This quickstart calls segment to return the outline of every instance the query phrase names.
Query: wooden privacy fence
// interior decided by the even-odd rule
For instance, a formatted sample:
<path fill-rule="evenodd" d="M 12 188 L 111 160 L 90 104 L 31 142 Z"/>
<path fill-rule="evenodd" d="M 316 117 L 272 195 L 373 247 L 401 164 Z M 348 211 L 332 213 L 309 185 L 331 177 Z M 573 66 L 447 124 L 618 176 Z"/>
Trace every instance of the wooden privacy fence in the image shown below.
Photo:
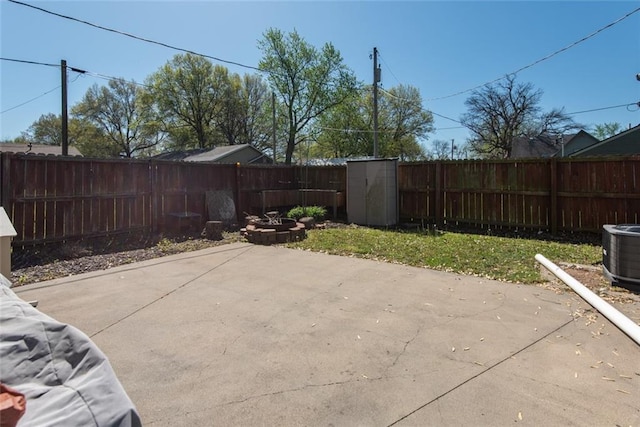
<path fill-rule="evenodd" d="M 640 218 L 640 157 L 609 159 L 576 159 L 572 158 L 511 161 L 457 161 L 402 164 L 398 170 L 400 217 L 438 224 L 466 224 L 483 227 L 526 228 L 548 230 L 554 233 L 561 231 L 580 231 L 601 232 L 603 224 L 637 223 Z"/>
<path fill-rule="evenodd" d="M 189 214 L 205 220 L 207 216 L 206 191 L 224 190 L 232 194 L 239 218 L 244 216 L 242 212 L 257 213 L 251 203 L 254 195 L 262 190 L 287 190 L 307 188 L 340 189 L 346 186 L 346 171 L 344 167 L 317 167 L 312 169 L 296 166 L 253 166 L 229 164 L 212 164 L 147 160 L 108 160 L 77 157 L 43 156 L 0 153 L 0 177 L 2 184 L 0 199 L 18 234 L 13 245 L 35 244 L 70 239 L 139 231 L 148 232 L 162 230 L 173 215 Z"/>
<path fill-rule="evenodd" d="M 338 192 L 343 207 L 347 185 L 347 168 L 343 166 L 318 166 L 230 165 L 148 160 L 100 160 L 77 157 L 43 156 L 0 153 L 1 202 L 19 234 L 13 244 L 20 245 L 135 231 L 151 232 L 162 229 L 173 213 L 192 213 L 203 220 L 207 218 L 206 191 L 224 190 L 232 194 L 239 219 L 246 212 L 256 214 L 265 206 L 265 198 L 270 197 L 269 206 L 297 204 L 302 193 L 315 203 L 327 194 Z M 550 159 L 515 161 L 450 161 L 400 164 L 398 172 L 399 210 L 402 219 L 439 224 L 465 224 L 483 227 L 529 228 L 552 231 L 583 231 L 600 232 L 603 224 L 638 223 L 640 216 L 640 157 L 610 159 Z M 300 189 L 323 190 L 316 192 L 305 192 Z"/>

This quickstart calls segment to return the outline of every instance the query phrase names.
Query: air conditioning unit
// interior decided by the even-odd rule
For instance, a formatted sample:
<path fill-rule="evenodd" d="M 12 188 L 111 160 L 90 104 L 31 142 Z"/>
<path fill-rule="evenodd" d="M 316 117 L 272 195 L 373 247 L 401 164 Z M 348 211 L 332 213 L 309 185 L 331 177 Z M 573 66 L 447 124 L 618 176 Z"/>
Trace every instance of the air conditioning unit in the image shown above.
<path fill-rule="evenodd" d="M 622 224 L 618 225 L 603 225 L 603 261 L 604 275 L 614 284 L 626 287 L 629 285 L 633 287 L 640 287 L 640 224 Z"/>

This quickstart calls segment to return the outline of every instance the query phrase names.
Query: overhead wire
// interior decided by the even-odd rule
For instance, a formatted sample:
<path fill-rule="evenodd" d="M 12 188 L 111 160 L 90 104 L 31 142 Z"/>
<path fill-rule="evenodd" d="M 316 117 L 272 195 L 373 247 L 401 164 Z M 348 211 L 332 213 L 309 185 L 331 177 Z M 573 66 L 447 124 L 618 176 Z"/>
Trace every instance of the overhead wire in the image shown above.
<path fill-rule="evenodd" d="M 13 110 L 30 103 L 51 93 L 57 90 L 62 86 L 60 84 L 52 89 L 47 91 L 43 93 L 42 94 L 30 99 L 19 104 L 9 108 L 2 111 L 0 111 L 0 115 Z"/>
<path fill-rule="evenodd" d="M 449 95 L 427 99 L 424 101 L 432 101 L 450 98 L 464 94 L 486 86 L 497 82 L 504 79 L 507 76 L 514 76 L 521 72 L 549 59 L 578 45 L 579 44 L 584 42 L 595 36 L 609 28 L 628 18 L 634 14 L 640 11 L 640 6 L 612 22 L 594 31 L 588 35 L 566 46 L 530 63 L 500 77 L 479 85 Z"/>
<path fill-rule="evenodd" d="M 22 63 L 34 65 L 39 65 L 53 67 L 60 67 L 60 64 L 56 64 L 40 62 L 36 61 L 25 60 L 10 58 L 0 57 L 0 60 L 14 62 L 18 63 Z"/>
<path fill-rule="evenodd" d="M 260 68 L 253 66 L 240 63 L 235 61 L 227 60 L 217 57 L 200 53 L 187 49 L 171 45 L 167 43 L 157 41 L 118 30 L 89 22 L 84 20 L 55 12 L 36 6 L 16 0 L 8 0 L 9 2 L 34 9 L 51 15 L 83 24 L 99 29 L 117 34 L 148 43 L 165 47 L 171 49 L 200 56 L 219 62 L 234 65 L 245 68 L 263 72 Z"/>
<path fill-rule="evenodd" d="M 640 102 L 632 102 L 634 103 L 621 104 L 613 106 L 597 108 L 586 110 L 568 113 L 565 114 L 569 115 L 573 115 L 592 112 L 605 110 L 624 107 L 627 107 L 627 110 L 631 111 L 633 111 L 628 108 L 631 106 L 637 106 L 639 110 L 640 108 Z M 639 111 L 637 110 L 632 110 L 635 111 Z"/>
<path fill-rule="evenodd" d="M 382 55 L 378 52 L 378 57 L 385 66 L 389 71 L 394 78 L 398 83 L 398 84 L 402 84 L 398 78 L 395 75 L 388 64 L 387 64 Z"/>
<path fill-rule="evenodd" d="M 61 84 L 52 89 L 45 92 L 35 97 L 7 109 L 0 111 L 0 115 L 13 110 L 30 103 L 51 93 L 61 88 Z M 80 76 L 80 74 L 75 78 L 68 83 L 72 83 L 76 81 Z"/>
<path fill-rule="evenodd" d="M 426 109 L 420 105 L 419 106 L 422 110 L 430 113 L 434 115 L 454 122 L 459 124 L 463 124 L 461 122 L 457 120 L 440 114 L 428 109 Z M 378 89 L 392 97 L 400 100 L 409 102 L 413 102 L 414 101 L 406 98 L 404 98 L 400 97 L 382 88 Z"/>

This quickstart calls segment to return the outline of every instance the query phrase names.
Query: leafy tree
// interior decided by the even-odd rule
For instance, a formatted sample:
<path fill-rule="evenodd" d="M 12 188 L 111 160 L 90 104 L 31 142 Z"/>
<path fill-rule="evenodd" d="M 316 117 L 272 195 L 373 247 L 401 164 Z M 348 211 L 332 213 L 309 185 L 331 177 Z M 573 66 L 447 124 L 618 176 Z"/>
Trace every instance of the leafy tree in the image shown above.
<path fill-rule="evenodd" d="M 615 122 L 605 123 L 596 125 L 592 133 L 594 137 L 600 140 L 604 140 L 621 132 L 622 128 L 622 124 Z"/>
<path fill-rule="evenodd" d="M 285 158 L 285 163 L 290 164 L 296 146 L 305 140 L 304 132 L 308 125 L 323 113 L 340 104 L 352 94 L 356 88 L 356 79 L 352 71 L 345 65 L 339 52 L 331 43 L 327 43 L 319 50 L 309 44 L 295 31 L 286 35 L 281 31 L 273 28 L 266 31 L 263 38 L 258 44 L 263 53 L 263 58 L 259 64 L 260 69 L 268 72 L 268 79 L 284 106 L 286 117 L 287 144 Z"/>
<path fill-rule="evenodd" d="M 102 129 L 123 157 L 132 157 L 147 152 L 161 141 L 162 136 L 159 125 L 152 115 L 153 110 L 144 103 L 143 89 L 133 82 L 128 82 L 123 79 L 109 80 L 108 87 L 95 85 L 89 88 L 81 102 L 73 107 L 72 113 L 78 117 L 89 121 Z"/>
<path fill-rule="evenodd" d="M 548 112 L 543 112 L 539 105 L 543 91 L 534 89 L 531 83 L 516 83 L 515 76 L 507 76 L 497 84 L 485 86 L 481 89 L 474 91 L 465 103 L 469 111 L 461 117 L 462 124 L 468 128 L 472 135 L 468 142 L 472 151 L 483 157 L 502 158 L 510 158 L 513 141 L 519 137 L 534 137 L 542 135 L 559 135 L 581 127 L 560 109 L 553 109 Z"/>
<path fill-rule="evenodd" d="M 242 144 L 250 144 L 262 148 L 266 148 L 271 137 L 272 125 L 270 115 L 270 99 L 268 87 L 259 75 L 246 75 L 242 77 L 237 74 L 229 75 L 226 86 L 220 114 L 217 118 L 217 126 L 229 145 Z"/>
<path fill-rule="evenodd" d="M 384 157 L 398 157 L 402 160 L 417 160 L 425 157 L 425 153 L 420 141 L 426 139 L 428 134 L 433 130 L 432 114 L 422 109 L 422 100 L 417 88 L 401 85 L 380 93 L 379 103 L 378 143 L 380 155 Z M 314 152 L 324 157 L 341 157 L 368 156 L 373 154 L 373 104 L 371 92 L 363 92 L 346 100 L 345 102 L 326 113 L 318 120 L 318 126 L 321 132 Z"/>
<path fill-rule="evenodd" d="M 183 148 L 206 148 L 214 145 L 214 141 L 221 138 L 215 127 L 215 119 L 220 113 L 226 85 L 228 78 L 228 71 L 224 66 L 214 65 L 207 59 L 194 54 L 187 53 L 177 55 L 149 77 L 147 81 L 153 99 L 165 126 L 173 137 L 177 132 L 185 145 Z M 184 132 L 186 128 L 191 135 L 187 138 Z"/>
<path fill-rule="evenodd" d="M 383 92 L 380 100 L 379 111 L 379 126 L 383 131 L 381 139 L 381 155 L 388 157 L 398 157 L 402 160 L 416 160 L 425 157 L 424 151 L 418 139 L 426 139 L 428 133 L 433 132 L 433 118 L 431 113 L 423 109 L 421 96 L 418 89 L 412 86 L 400 85 Z"/>
<path fill-rule="evenodd" d="M 68 122 L 68 131 L 69 145 L 74 146 L 85 156 L 90 157 L 110 157 L 119 155 L 117 150 L 100 129 L 86 120 L 72 117 Z M 62 123 L 60 115 L 51 113 L 40 116 L 19 138 L 25 143 L 34 143 L 60 146 L 62 142 Z"/>
<path fill-rule="evenodd" d="M 370 97 L 357 94 L 348 98 L 343 102 L 320 116 L 316 124 L 317 131 L 319 135 L 312 151 L 314 156 L 328 158 L 344 158 L 366 156 L 372 153 L 373 141 L 371 130 L 372 124 L 371 108 L 367 107 Z"/>

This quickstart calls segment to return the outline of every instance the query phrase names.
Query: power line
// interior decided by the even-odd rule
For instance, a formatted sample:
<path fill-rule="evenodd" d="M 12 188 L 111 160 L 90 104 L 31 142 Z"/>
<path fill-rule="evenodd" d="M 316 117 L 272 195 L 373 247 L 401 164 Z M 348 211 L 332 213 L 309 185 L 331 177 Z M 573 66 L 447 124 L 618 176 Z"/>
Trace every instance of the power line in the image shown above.
<path fill-rule="evenodd" d="M 603 31 L 615 25 L 634 14 L 640 11 L 640 6 L 625 15 L 582 38 L 533 62 L 503 76 L 477 86 L 445 96 L 426 99 L 426 101 L 432 101 L 445 99 L 457 96 L 462 94 L 467 93 L 499 81 L 510 75 L 516 75 L 521 72 L 566 51 L 587 40 L 597 35 Z"/>
<path fill-rule="evenodd" d="M 637 106 L 640 110 L 640 102 L 633 102 L 635 103 L 622 104 L 613 106 L 597 108 L 593 109 L 580 111 L 569 113 L 566 114 L 569 115 L 573 115 L 591 112 L 599 111 L 617 108 L 626 107 L 630 111 L 628 107 L 633 106 Z"/>
<path fill-rule="evenodd" d="M 55 64 L 40 62 L 35 61 L 25 60 L 10 58 L 0 57 L 0 60 L 27 64 L 38 65 L 54 67 L 60 67 L 60 64 Z"/>
<path fill-rule="evenodd" d="M 395 75 L 391 69 L 382 56 L 378 52 L 378 56 L 384 64 L 385 66 L 398 83 L 398 84 L 403 85 Z"/>
<path fill-rule="evenodd" d="M 436 116 L 452 121 L 457 123 L 462 124 L 461 122 L 457 120 L 437 113 L 433 111 L 429 110 L 423 108 L 422 105 L 418 105 L 419 108 Z M 382 88 L 380 88 L 381 91 L 394 98 L 404 101 L 410 102 L 414 102 L 415 101 L 409 99 L 400 97 L 395 95 L 388 91 Z"/>
<path fill-rule="evenodd" d="M 0 115 L 10 111 L 18 108 L 31 102 L 32 102 L 61 88 L 61 85 L 59 85 L 54 88 L 42 94 L 19 104 L 7 109 L 0 111 Z M 70 82 L 71 83 L 75 82 L 80 76 L 80 74 Z"/>
<path fill-rule="evenodd" d="M 16 109 L 20 107 L 36 100 L 48 94 L 57 90 L 62 86 L 59 85 L 54 88 L 40 95 L 30 99 L 26 101 L 7 109 L 0 111 L 0 114 L 3 114 L 12 110 Z"/>
<path fill-rule="evenodd" d="M 39 7 L 15 0 L 8 0 L 8 1 L 19 5 L 28 7 L 45 13 L 65 19 L 84 24 L 95 28 L 114 33 L 145 42 L 161 46 L 175 50 L 200 56 L 220 62 L 237 66 L 262 72 L 263 70 L 253 66 L 242 64 L 238 62 L 227 60 L 212 56 L 200 53 L 187 49 L 182 48 L 165 43 L 145 38 L 111 28 L 106 27 L 73 17 L 61 14 Z"/>

